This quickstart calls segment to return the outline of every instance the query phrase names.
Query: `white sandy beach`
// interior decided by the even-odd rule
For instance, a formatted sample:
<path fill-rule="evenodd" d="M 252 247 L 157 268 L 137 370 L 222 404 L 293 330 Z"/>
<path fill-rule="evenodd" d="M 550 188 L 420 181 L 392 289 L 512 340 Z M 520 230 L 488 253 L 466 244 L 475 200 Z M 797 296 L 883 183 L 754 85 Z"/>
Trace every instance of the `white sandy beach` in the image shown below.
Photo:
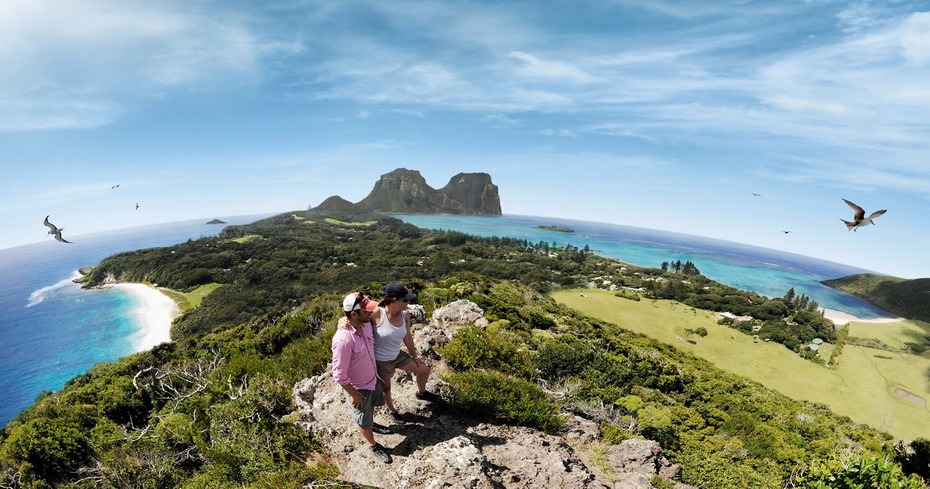
<path fill-rule="evenodd" d="M 148 350 L 159 344 L 170 341 L 170 329 L 172 320 L 180 314 L 177 304 L 170 298 L 156 289 L 143 284 L 131 283 L 122 283 L 112 285 L 131 294 L 140 302 L 140 306 L 133 309 L 132 314 L 141 323 L 142 327 L 135 343 L 135 351 L 141 351 Z"/>
<path fill-rule="evenodd" d="M 842 326 L 847 324 L 850 322 L 875 323 L 887 323 L 903 321 L 906 319 L 901 317 L 892 318 L 864 319 L 839 311 L 825 308 L 824 311 L 824 317 L 833 321 L 836 326 Z"/>

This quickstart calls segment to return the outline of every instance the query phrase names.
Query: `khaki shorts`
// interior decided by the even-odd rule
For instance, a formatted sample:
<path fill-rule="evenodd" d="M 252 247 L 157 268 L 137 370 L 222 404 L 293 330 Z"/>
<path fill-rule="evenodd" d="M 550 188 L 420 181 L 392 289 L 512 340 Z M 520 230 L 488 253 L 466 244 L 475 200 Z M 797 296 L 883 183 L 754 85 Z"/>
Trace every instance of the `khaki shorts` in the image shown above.
<path fill-rule="evenodd" d="M 382 388 L 382 384 L 379 380 L 376 384 L 375 389 L 371 390 L 358 389 L 358 392 L 362 394 L 364 398 L 363 404 L 361 409 L 355 407 L 352 403 L 352 398 L 347 391 L 344 391 L 354 420 L 359 427 L 366 429 L 372 429 L 374 424 L 373 413 L 373 406 L 384 406 L 384 400 Z"/>
<path fill-rule="evenodd" d="M 389 381 L 393 375 L 395 369 L 400 368 L 414 361 L 413 359 L 407 352 L 400 350 L 396 358 L 392 360 L 384 361 L 376 361 L 378 377 L 385 382 Z"/>

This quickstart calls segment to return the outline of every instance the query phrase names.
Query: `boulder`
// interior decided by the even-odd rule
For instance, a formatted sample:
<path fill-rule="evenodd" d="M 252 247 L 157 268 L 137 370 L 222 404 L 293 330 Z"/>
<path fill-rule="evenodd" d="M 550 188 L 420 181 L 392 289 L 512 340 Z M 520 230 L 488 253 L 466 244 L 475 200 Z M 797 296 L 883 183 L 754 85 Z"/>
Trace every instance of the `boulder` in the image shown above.
<path fill-rule="evenodd" d="M 459 300 L 435 310 L 432 317 L 432 320 L 442 326 L 461 326 L 473 323 L 480 325 L 487 325 L 488 321 L 484 317 L 484 311 L 475 303 L 465 300 Z"/>

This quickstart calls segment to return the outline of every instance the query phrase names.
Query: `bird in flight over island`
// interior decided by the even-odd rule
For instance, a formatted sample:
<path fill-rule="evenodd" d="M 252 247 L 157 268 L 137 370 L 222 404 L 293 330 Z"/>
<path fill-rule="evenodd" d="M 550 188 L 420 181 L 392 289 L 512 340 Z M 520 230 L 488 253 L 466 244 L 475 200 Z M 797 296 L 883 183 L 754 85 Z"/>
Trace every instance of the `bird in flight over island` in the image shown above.
<path fill-rule="evenodd" d="M 61 234 L 64 228 L 59 228 L 53 224 L 49 222 L 47 215 L 44 221 L 44 225 L 50 228 L 48 235 L 53 235 L 57 240 L 66 243 L 72 243 L 64 239 Z"/>
<path fill-rule="evenodd" d="M 762 195 L 758 193 L 752 192 L 751 194 L 754 196 L 759 197 L 763 196 Z"/>
<path fill-rule="evenodd" d="M 111 190 L 120 187 L 120 184 L 116 184 L 111 187 Z"/>
<path fill-rule="evenodd" d="M 783 234 L 788 234 L 792 232 L 789 230 L 785 230 L 781 232 L 785 233 Z"/>
<path fill-rule="evenodd" d="M 139 206 L 138 202 L 137 204 L 136 202 L 135 209 L 136 210 L 138 210 Z"/>
<path fill-rule="evenodd" d="M 879 210 L 874 212 L 867 217 L 865 217 L 865 212 L 862 208 L 848 200 L 843 199 L 855 212 L 853 221 L 848 221 L 841 219 L 846 225 L 848 229 L 854 231 L 859 227 L 866 226 L 870 223 L 874 225 L 873 219 L 885 213 L 888 210 Z"/>

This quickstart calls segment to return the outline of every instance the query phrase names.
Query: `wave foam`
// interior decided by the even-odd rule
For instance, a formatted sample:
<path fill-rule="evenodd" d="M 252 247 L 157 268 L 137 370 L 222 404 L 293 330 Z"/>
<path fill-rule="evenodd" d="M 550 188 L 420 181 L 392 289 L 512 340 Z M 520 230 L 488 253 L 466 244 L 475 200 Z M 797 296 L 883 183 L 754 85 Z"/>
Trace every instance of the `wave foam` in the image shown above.
<path fill-rule="evenodd" d="M 53 285 L 43 287 L 32 292 L 29 296 L 27 305 L 24 307 L 32 307 L 42 302 L 55 291 L 70 285 L 74 285 L 74 280 L 82 275 L 79 272 L 75 271 L 71 277 L 62 280 Z"/>

